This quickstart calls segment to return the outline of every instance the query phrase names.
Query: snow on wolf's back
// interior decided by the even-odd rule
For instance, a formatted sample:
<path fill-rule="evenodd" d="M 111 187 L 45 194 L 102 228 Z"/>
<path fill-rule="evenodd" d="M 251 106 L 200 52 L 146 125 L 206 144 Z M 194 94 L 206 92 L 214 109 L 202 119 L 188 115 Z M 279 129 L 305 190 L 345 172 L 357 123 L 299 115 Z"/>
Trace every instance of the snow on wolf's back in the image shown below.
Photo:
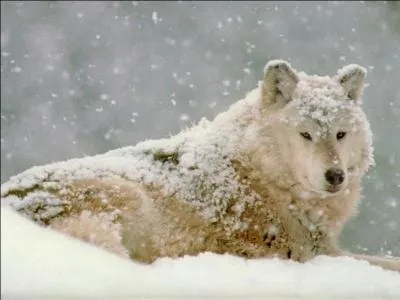
<path fill-rule="evenodd" d="M 2 203 L 7 202 L 19 210 L 33 202 L 43 201 L 55 207 L 58 200 L 51 195 L 35 197 L 31 190 L 37 190 L 40 194 L 44 193 L 38 186 L 49 189 L 57 189 L 57 184 L 61 188 L 64 182 L 88 178 L 122 178 L 133 181 L 162 186 L 163 195 L 167 197 L 173 194 L 185 201 L 203 210 L 205 215 L 214 216 L 216 212 L 226 208 L 227 200 L 237 193 L 241 194 L 235 172 L 230 163 L 232 149 L 228 145 L 232 143 L 221 133 L 221 128 L 215 131 L 215 124 L 203 119 L 198 125 L 167 139 L 149 140 L 130 146 L 117 149 L 91 157 L 77 158 L 69 160 L 31 168 L 22 173 L 12 177 L 1 186 Z M 232 131 L 228 136 L 234 136 Z M 208 192 L 204 193 L 205 188 Z"/>

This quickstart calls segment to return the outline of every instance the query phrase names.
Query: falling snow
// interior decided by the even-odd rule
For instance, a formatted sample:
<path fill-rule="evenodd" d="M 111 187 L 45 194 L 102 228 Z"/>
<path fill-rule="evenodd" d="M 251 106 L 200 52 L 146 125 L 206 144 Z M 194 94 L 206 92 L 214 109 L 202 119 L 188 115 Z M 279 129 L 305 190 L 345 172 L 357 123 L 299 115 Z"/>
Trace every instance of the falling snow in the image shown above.
<path fill-rule="evenodd" d="M 159 19 L 158 12 L 154 11 L 152 13 L 152 19 L 154 23 L 155 24 L 156 24 L 162 21 L 162 20 L 160 17 Z"/>
<path fill-rule="evenodd" d="M 358 249 L 357 244 L 366 246 L 368 252 L 391 253 L 400 257 L 398 237 L 400 206 L 400 142 L 398 138 L 400 111 L 400 95 L 398 85 L 400 79 L 399 30 L 398 21 L 399 7 L 394 1 L 380 2 L 371 6 L 366 2 L 340 2 L 268 3 L 212 2 L 208 4 L 179 2 L 166 5 L 146 5 L 140 1 L 103 3 L 99 2 L 65 3 L 56 1 L 42 10 L 37 2 L 10 2 L 1 7 L 7 17 L 2 19 L 1 44 L 2 109 L 1 114 L 1 174 L 2 182 L 30 167 L 71 158 L 101 153 L 112 148 L 174 133 L 205 116 L 210 119 L 247 93 L 260 80 L 265 62 L 272 58 L 286 59 L 307 72 L 319 74 L 332 74 L 342 65 L 356 63 L 368 68 L 368 73 L 363 106 L 371 122 L 377 161 L 363 182 L 363 198 L 359 206 L 359 217 L 354 218 L 345 230 L 342 242 L 348 249 Z"/>

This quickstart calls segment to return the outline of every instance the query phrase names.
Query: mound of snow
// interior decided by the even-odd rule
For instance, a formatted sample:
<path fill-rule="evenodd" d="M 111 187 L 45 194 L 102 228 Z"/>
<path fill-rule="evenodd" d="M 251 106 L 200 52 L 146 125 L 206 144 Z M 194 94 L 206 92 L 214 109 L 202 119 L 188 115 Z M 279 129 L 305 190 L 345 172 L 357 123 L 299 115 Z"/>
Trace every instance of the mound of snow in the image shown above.
<path fill-rule="evenodd" d="M 233 256 L 208 253 L 176 259 L 163 258 L 150 265 L 145 265 L 126 260 L 103 250 L 47 228 L 43 228 L 13 211 L 9 207 L 1 206 L 1 291 L 2 299 L 172 299 L 203 299 L 224 298 L 247 299 L 251 298 L 270 299 L 400 299 L 400 274 L 372 266 L 365 262 L 347 258 L 335 258 L 320 256 L 305 264 L 274 259 L 247 260 Z"/>

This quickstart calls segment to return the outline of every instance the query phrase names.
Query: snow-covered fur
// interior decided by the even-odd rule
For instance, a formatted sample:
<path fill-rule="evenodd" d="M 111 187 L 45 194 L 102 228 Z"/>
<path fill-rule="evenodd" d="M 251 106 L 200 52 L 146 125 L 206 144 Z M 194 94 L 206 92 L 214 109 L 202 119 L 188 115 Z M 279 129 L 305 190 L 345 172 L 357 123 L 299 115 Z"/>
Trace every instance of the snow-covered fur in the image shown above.
<path fill-rule="evenodd" d="M 356 255 L 343 252 L 336 244 L 343 225 L 355 213 L 361 190 L 360 182 L 368 167 L 373 164 L 372 137 L 367 119 L 361 107 L 365 69 L 356 65 L 347 65 L 332 77 L 311 76 L 295 70 L 285 61 L 275 60 L 267 64 L 260 85 L 211 122 L 204 119 L 194 126 L 170 138 L 145 141 L 134 146 L 121 148 L 96 156 L 75 159 L 32 168 L 12 178 L 1 186 L 2 203 L 6 203 L 35 221 L 139 261 L 152 262 L 158 258 L 192 255 L 207 251 L 232 254 L 252 258 L 275 256 L 304 262 L 318 255 L 350 255 L 393 270 L 400 270 L 400 259 Z"/>

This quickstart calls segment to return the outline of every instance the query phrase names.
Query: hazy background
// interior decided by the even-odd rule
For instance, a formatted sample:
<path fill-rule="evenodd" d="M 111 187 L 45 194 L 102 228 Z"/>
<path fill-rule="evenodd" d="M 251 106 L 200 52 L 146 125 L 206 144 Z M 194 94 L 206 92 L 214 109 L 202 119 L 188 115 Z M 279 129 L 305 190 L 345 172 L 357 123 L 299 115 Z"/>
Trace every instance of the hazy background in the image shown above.
<path fill-rule="evenodd" d="M 70 158 L 96 154 L 120 147 L 134 144 L 144 139 L 164 137 L 179 130 L 204 116 L 210 119 L 244 96 L 260 80 L 264 64 L 270 59 L 281 58 L 290 61 L 295 69 L 322 75 L 334 74 L 339 67 L 350 63 L 359 63 L 369 70 L 365 95 L 365 109 L 373 129 L 377 167 L 369 172 L 364 182 L 365 198 L 360 208 L 360 214 L 346 228 L 342 241 L 348 249 L 374 253 L 389 253 L 400 256 L 400 8 L 399 2 L 226 2 L 13 2 L 1 1 L 1 181 L 32 166 Z"/>

